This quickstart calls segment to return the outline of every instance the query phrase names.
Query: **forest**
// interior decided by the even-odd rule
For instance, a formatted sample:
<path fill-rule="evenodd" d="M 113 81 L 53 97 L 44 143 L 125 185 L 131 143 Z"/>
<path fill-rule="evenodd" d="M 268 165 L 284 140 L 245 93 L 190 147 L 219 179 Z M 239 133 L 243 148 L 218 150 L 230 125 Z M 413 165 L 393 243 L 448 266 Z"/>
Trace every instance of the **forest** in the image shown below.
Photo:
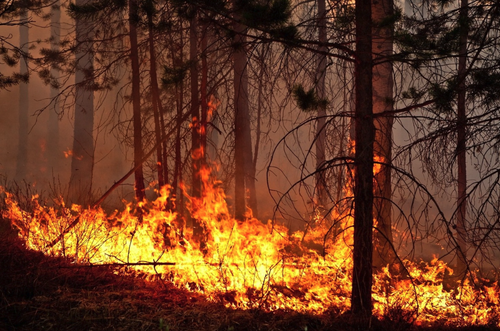
<path fill-rule="evenodd" d="M 493 330 L 500 328 L 499 250 L 500 246 L 500 92 L 500 3 L 495 0 L 112 0 L 4 0 L 0 2 L 0 98 L 3 139 L 0 155 L 0 271 L 0 330 L 28 330 L 48 328 L 75 330 L 368 330 L 448 329 Z"/>

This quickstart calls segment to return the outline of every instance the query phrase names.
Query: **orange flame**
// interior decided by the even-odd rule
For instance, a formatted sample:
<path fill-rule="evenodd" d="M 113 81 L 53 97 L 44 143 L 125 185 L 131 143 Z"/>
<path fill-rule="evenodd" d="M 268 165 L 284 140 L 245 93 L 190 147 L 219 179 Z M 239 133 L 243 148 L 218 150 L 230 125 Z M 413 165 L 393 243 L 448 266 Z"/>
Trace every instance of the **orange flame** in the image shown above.
<path fill-rule="evenodd" d="M 74 155 L 74 154 L 73 150 L 72 150 L 68 148 L 66 151 L 63 151 L 65 158 L 75 157 L 78 160 L 82 160 L 83 158 L 83 156 L 78 156 Z"/>
<path fill-rule="evenodd" d="M 11 220 L 29 247 L 48 254 L 69 256 L 82 263 L 127 263 L 138 272 L 154 277 L 166 278 L 179 287 L 202 293 L 212 300 L 219 301 L 230 307 L 267 309 L 290 309 L 301 312 L 322 313 L 332 308 L 341 313 L 349 310 L 352 276 L 352 219 L 348 212 L 335 218 L 344 220 L 336 240 L 324 241 L 332 227 L 317 213 L 314 226 L 305 233 L 301 230 L 289 235 L 286 227 L 269 221 L 265 222 L 252 218 L 244 222 L 238 222 L 230 215 L 220 183 L 212 177 L 208 169 L 203 169 L 200 175 L 204 184 L 203 197 L 197 200 L 188 197 L 192 206 L 191 217 L 201 223 L 206 232 L 204 250 L 195 239 L 191 228 L 179 227 L 176 219 L 181 216 L 166 209 L 169 192 L 168 185 L 160 189 L 157 200 L 142 202 L 142 220 L 134 214 L 130 203 L 124 211 L 108 215 L 100 208 L 86 209 L 74 204 L 70 209 L 62 203 L 59 209 L 41 206 L 33 196 L 33 212 L 23 211 L 10 194 L 6 193 L 7 210 L 3 216 Z M 459 289 L 444 291 L 443 286 L 443 275 L 453 271 L 443 262 L 436 258 L 427 264 L 404 261 L 410 277 L 399 280 L 393 277 L 387 267 L 373 278 L 374 315 L 383 316 L 395 310 L 413 322 L 425 325 L 439 322 L 456 325 L 489 324 L 500 314 L 498 286 L 476 289 L 467 281 Z M 78 217 L 80 221 L 69 231 L 65 231 Z M 55 245 L 48 245 L 61 237 Z"/>

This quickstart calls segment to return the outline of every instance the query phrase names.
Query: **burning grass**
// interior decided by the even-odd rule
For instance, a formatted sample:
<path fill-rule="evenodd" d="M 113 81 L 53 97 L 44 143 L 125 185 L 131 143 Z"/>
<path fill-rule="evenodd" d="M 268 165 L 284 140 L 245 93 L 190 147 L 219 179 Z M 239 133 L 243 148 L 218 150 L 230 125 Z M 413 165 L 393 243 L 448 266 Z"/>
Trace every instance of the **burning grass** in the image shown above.
<path fill-rule="evenodd" d="M 11 263 L 8 269 L 16 269 L 16 265 L 33 265 L 37 282 L 54 269 L 56 283 L 65 280 L 49 293 L 55 296 L 64 285 L 59 297 L 81 318 L 98 319 L 102 329 L 112 328 L 117 316 L 124 314 L 123 320 L 148 320 L 150 324 L 123 329 L 156 329 L 161 318 L 169 330 L 180 329 L 250 330 L 271 329 L 322 330 L 335 323 L 335 329 L 356 329 L 356 322 L 349 318 L 352 260 L 352 229 L 348 211 L 336 216 L 345 220 L 340 236 L 335 240 L 329 239 L 330 226 L 320 220 L 307 234 L 300 232 L 289 234 L 286 228 L 270 222 L 264 223 L 252 218 L 245 222 L 238 222 L 231 218 L 220 186 L 205 172 L 204 198 L 190 200 L 191 217 L 199 221 L 205 229 L 204 247 L 200 247 L 190 228 L 179 226 L 179 216 L 166 209 L 168 190 L 164 188 L 155 201 L 142 203 L 140 217 L 133 213 L 131 204 L 123 211 L 108 215 L 101 209 L 84 209 L 78 206 L 66 207 L 62 202 L 57 208 L 41 206 L 35 196 L 31 201 L 30 211 L 23 210 L 12 196 L 6 193 L 4 217 L 14 225 L 28 248 L 38 251 L 29 253 L 36 257 L 37 263 Z M 428 264 L 404 261 L 408 277 L 394 277 L 387 269 L 376 275 L 373 285 L 375 326 L 384 324 L 386 329 L 407 329 L 410 325 L 422 327 L 481 327 L 486 329 L 498 327 L 500 314 L 498 286 L 494 284 L 480 287 L 468 282 L 457 289 L 443 289 L 443 276 L 452 271 L 441 261 L 437 259 Z M 21 298 L 29 297 L 32 305 L 52 306 L 53 302 L 36 283 L 23 284 L 18 290 Z M 71 286 L 74 281 L 82 281 L 82 286 Z M 28 273 L 21 268 L 19 276 Z M 50 277 L 45 281 L 54 285 Z M 93 281 L 104 282 L 92 286 Z M 303 322 L 289 322 L 295 318 Z M 310 247 L 323 247 L 319 251 Z M 50 263 L 65 265 L 54 267 Z"/>
<path fill-rule="evenodd" d="M 79 265 L 66 258 L 49 257 L 38 252 L 27 249 L 22 240 L 14 238 L 0 240 L 0 295 L 0 330 L 145 330 L 176 331 L 187 330 L 254 331 L 260 330 L 291 331 L 362 330 L 348 314 L 339 315 L 331 310 L 319 315 L 283 310 L 268 312 L 256 309 L 246 310 L 226 308 L 223 304 L 209 301 L 202 295 L 178 288 L 165 281 L 146 281 L 138 277 L 127 276 L 123 267 L 91 267 L 87 265 Z M 405 320 L 402 311 L 394 310 L 380 320 L 373 320 L 372 330 L 426 330 L 431 328 L 412 326 Z M 470 327 L 455 328 L 461 330 L 496 330 L 494 326 Z M 451 330 L 451 326 L 435 325 L 431 330 Z"/>
<path fill-rule="evenodd" d="M 264 329 L 285 330 L 303 330 L 308 326 L 318 330 L 324 327 L 324 321 L 317 317 L 287 312 L 267 313 L 263 311 L 236 310 L 225 308 L 222 304 L 209 302 L 201 295 L 185 290 L 178 289 L 169 282 L 158 281 L 147 281 L 135 276 L 126 276 L 124 267 L 90 267 L 86 265 L 79 265 L 68 259 L 51 257 L 26 248 L 22 240 L 14 238 L 4 238 L 0 243 L 0 286 L 2 297 L 0 308 L 0 330 L 40 330 L 45 329 L 68 330 L 236 330 L 260 330 Z"/>

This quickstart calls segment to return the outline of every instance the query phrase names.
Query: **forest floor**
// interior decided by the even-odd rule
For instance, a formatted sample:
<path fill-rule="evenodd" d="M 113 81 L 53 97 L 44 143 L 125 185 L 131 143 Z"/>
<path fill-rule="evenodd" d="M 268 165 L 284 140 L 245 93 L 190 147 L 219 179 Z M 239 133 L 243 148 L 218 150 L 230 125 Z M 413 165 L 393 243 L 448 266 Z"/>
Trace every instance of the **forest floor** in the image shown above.
<path fill-rule="evenodd" d="M 21 240 L 13 236 L 2 236 L 0 243 L 0 330 L 131 330 L 192 331 L 215 330 L 220 331 L 273 330 L 278 331 L 349 330 L 366 330 L 352 316 L 329 313 L 320 316 L 289 311 L 266 312 L 262 310 L 247 310 L 229 309 L 219 303 L 209 302 L 201 295 L 177 288 L 167 282 L 156 281 L 152 282 L 122 273 L 117 274 L 117 269 L 110 267 L 93 267 L 77 265 L 61 258 L 47 257 L 40 253 L 26 249 Z M 440 326 L 423 328 L 406 323 L 399 317 L 381 319 L 372 319 L 370 330 L 499 330 L 498 328 L 481 326 L 456 328 Z"/>

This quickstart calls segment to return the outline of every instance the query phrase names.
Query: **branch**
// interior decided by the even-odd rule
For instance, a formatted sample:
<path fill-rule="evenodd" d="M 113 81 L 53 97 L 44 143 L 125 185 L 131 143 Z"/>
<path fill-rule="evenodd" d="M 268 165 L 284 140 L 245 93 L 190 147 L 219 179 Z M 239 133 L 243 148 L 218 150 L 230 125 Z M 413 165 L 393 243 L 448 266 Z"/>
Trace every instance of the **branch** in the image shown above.
<path fill-rule="evenodd" d="M 170 136 L 176 132 L 176 128 L 173 128 L 167 133 L 161 141 L 157 142 L 153 148 L 146 154 L 144 156 L 138 164 L 128 172 L 120 179 L 116 182 L 95 202 L 91 206 L 91 208 L 95 208 L 101 204 L 110 194 L 138 169 L 142 166 L 143 163 L 147 161 L 152 154 L 156 151 L 158 146 L 163 143 L 170 138 Z M 80 216 L 78 216 L 61 234 L 46 246 L 46 248 L 52 247 L 56 244 L 73 228 L 80 222 Z M 191 115 L 188 111 L 181 119 L 182 121 L 186 121 Z M 177 122 L 176 117 L 170 122 Z"/>

